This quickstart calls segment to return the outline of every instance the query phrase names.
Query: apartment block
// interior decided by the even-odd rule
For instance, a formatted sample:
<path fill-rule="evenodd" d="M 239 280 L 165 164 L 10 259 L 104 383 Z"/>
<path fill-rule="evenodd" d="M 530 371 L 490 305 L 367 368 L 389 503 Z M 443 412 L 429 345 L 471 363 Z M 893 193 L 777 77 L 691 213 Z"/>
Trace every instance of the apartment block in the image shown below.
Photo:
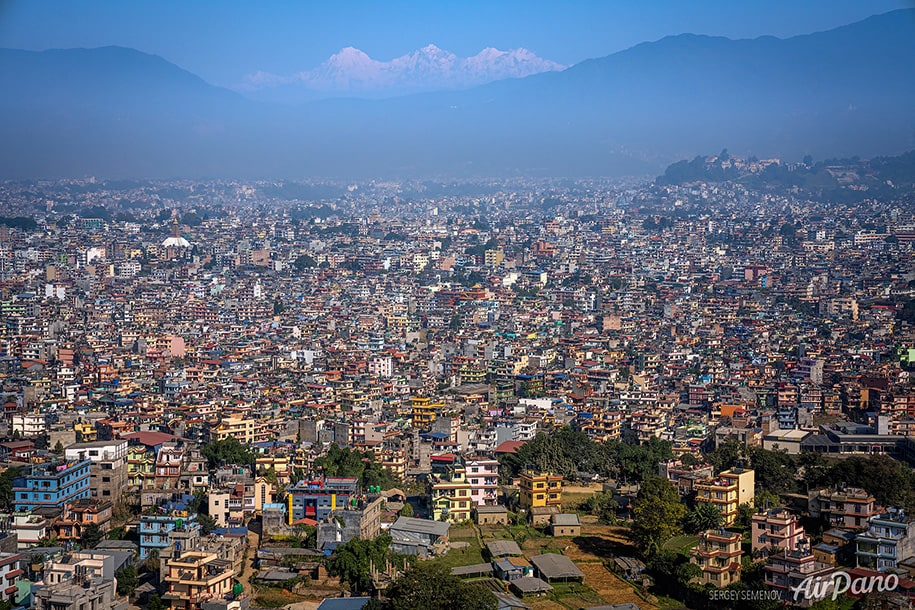
<path fill-rule="evenodd" d="M 690 561 L 700 567 L 702 574 L 695 580 L 700 585 L 711 584 L 719 588 L 723 588 L 740 580 L 742 550 L 741 549 L 741 534 L 728 532 L 721 530 L 707 530 L 699 535 L 699 544 L 690 551 Z"/>
<path fill-rule="evenodd" d="M 90 483 L 90 460 L 67 461 L 62 460 L 34 465 L 26 469 L 22 475 L 15 478 L 13 483 L 14 509 L 19 511 L 45 507 L 62 508 L 66 503 L 91 496 Z"/>
<path fill-rule="evenodd" d="M 560 507 L 562 503 L 562 476 L 551 473 L 540 473 L 529 471 L 523 471 L 520 475 L 519 483 L 520 493 L 520 505 L 527 509 L 539 507 L 554 506 Z"/>
<path fill-rule="evenodd" d="M 724 525 L 731 525 L 736 518 L 740 504 L 751 504 L 755 496 L 755 474 L 753 470 L 735 468 L 731 470 L 723 471 L 717 477 L 695 482 L 694 486 L 696 493 L 695 502 L 700 503 L 709 503 L 715 505 L 723 515 Z"/>

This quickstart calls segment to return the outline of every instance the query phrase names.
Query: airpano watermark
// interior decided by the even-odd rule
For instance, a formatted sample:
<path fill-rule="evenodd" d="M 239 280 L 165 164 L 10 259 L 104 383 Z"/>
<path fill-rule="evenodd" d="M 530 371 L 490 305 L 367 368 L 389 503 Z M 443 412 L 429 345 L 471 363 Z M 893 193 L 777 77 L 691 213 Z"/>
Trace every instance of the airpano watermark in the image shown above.
<path fill-rule="evenodd" d="M 831 596 L 832 601 L 847 592 L 853 595 L 861 595 L 876 592 L 887 592 L 895 590 L 899 585 L 899 577 L 895 574 L 883 574 L 853 577 L 845 571 L 839 571 L 823 577 L 808 577 L 797 586 L 791 588 L 795 603 L 802 600 L 819 601 Z"/>
<path fill-rule="evenodd" d="M 830 597 L 834 601 L 843 594 L 860 595 L 877 592 L 890 592 L 899 587 L 899 577 L 894 574 L 882 574 L 854 577 L 843 570 L 821 577 L 808 577 L 798 585 L 790 588 L 790 592 L 793 596 L 793 602 L 809 601 L 816 602 Z M 775 601 L 781 599 L 780 591 L 773 589 L 748 589 L 744 590 L 726 589 L 709 590 L 709 598 L 713 601 L 745 602 L 756 601 Z"/>

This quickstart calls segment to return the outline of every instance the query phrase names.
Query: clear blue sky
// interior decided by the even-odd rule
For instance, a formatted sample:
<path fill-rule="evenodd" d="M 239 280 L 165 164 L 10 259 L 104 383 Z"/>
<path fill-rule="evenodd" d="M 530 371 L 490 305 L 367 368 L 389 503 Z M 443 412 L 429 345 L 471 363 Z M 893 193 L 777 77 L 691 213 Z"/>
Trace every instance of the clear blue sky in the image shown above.
<path fill-rule="evenodd" d="M 784 37 L 828 29 L 899 8 L 915 8 L 915 0 L 562 0 L 449 1 L 445 0 L 308 1 L 98 0 L 0 0 L 0 46 L 32 50 L 119 45 L 157 54 L 217 85 L 232 86 L 254 71 L 288 74 L 313 67 L 344 46 L 356 46 L 376 59 L 387 60 L 432 43 L 465 57 L 491 45 L 501 49 L 526 47 L 545 58 L 568 64 L 613 53 L 638 43 L 686 32 L 742 38 L 769 35 Z"/>

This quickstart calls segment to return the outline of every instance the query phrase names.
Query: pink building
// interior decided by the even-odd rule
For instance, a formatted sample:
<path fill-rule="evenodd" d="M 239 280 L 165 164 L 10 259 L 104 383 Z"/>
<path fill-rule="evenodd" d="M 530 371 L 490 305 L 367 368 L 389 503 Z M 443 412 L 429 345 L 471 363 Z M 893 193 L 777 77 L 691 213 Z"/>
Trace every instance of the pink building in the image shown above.
<path fill-rule="evenodd" d="M 466 463 L 466 477 L 471 487 L 471 498 L 475 505 L 497 505 L 498 493 L 499 461 L 495 460 L 475 460 Z"/>
<path fill-rule="evenodd" d="M 806 536 L 803 528 L 799 523 L 797 516 L 791 513 L 784 508 L 776 508 L 757 513 L 752 516 L 752 537 L 751 541 L 753 550 L 771 554 L 777 549 L 793 551 L 800 547 Z"/>

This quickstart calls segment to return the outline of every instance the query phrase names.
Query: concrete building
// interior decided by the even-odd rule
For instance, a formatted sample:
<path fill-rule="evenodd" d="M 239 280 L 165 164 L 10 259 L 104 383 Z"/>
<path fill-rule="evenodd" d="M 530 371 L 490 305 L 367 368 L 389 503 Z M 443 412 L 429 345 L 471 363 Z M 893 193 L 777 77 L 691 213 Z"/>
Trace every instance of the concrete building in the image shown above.
<path fill-rule="evenodd" d="M 128 610 L 128 599 L 117 596 L 117 589 L 115 557 L 111 554 L 88 552 L 81 552 L 68 557 L 61 561 L 53 561 L 46 567 L 42 584 L 33 590 L 35 610 Z"/>
<path fill-rule="evenodd" d="M 874 497 L 865 490 L 858 488 L 847 488 L 840 490 L 819 490 L 812 495 L 809 504 L 810 517 L 826 519 L 831 527 L 838 527 L 853 530 L 867 527 L 869 518 L 881 514 Z"/>
<path fill-rule="evenodd" d="M 702 574 L 694 581 L 701 585 L 711 584 L 720 589 L 740 580 L 741 562 L 741 534 L 728 532 L 721 530 L 707 530 L 699 535 L 699 545 L 690 550 L 690 561 L 700 567 Z"/>
<path fill-rule="evenodd" d="M 794 550 L 800 546 L 802 541 L 805 541 L 805 533 L 796 516 L 783 508 L 776 508 L 756 513 L 752 517 L 752 534 L 751 542 L 752 550 L 768 554 L 772 554 L 780 550 Z"/>
<path fill-rule="evenodd" d="M 14 509 L 18 511 L 34 509 L 40 507 L 51 507 L 59 509 L 66 503 L 91 496 L 90 483 L 90 460 L 67 461 L 63 460 L 33 465 L 25 470 L 21 476 L 15 478 L 13 483 Z"/>
<path fill-rule="evenodd" d="M 857 545 L 856 556 L 858 566 L 882 572 L 895 569 L 902 563 L 915 557 L 915 520 L 905 515 L 902 510 L 890 509 L 887 513 L 871 516 L 868 520 L 868 529 L 856 536 Z"/>
<path fill-rule="evenodd" d="M 231 562 L 219 559 L 216 554 L 196 551 L 185 551 L 176 558 L 168 558 L 164 560 L 166 574 L 164 580 L 166 591 L 162 598 L 174 610 L 192 610 L 198 608 L 203 602 L 212 601 L 232 593 L 234 572 Z"/>
<path fill-rule="evenodd" d="M 124 440 L 98 441 L 86 443 L 78 443 L 65 448 L 65 456 L 68 461 L 90 460 L 90 487 L 92 497 L 110 501 L 113 505 L 119 502 L 121 494 L 126 488 L 128 479 L 127 474 L 128 442 Z"/>
<path fill-rule="evenodd" d="M 6 601 L 11 603 L 15 607 L 15 603 L 18 590 L 15 584 L 19 577 L 23 572 L 20 565 L 25 561 L 25 556 L 21 554 L 15 553 L 0 552 L 0 581 L 4 586 L 0 587 L 0 601 Z"/>
<path fill-rule="evenodd" d="M 347 542 L 357 537 L 363 540 L 372 540 L 381 532 L 381 507 L 384 500 L 382 496 L 377 496 L 372 499 L 359 499 L 356 506 L 346 505 L 330 513 L 326 520 L 317 525 L 317 548 L 324 550 Z"/>
<path fill-rule="evenodd" d="M 287 512 L 290 524 L 305 518 L 313 519 L 319 522 L 325 520 L 331 512 L 354 500 L 357 492 L 358 482 L 356 478 L 337 478 L 329 477 L 322 480 L 306 481 L 299 481 L 296 485 L 287 487 Z"/>
<path fill-rule="evenodd" d="M 430 488 L 431 504 L 434 520 L 456 523 L 470 520 L 471 510 L 473 503 L 471 499 L 471 486 L 466 477 L 464 468 L 458 467 L 434 481 Z"/>
<path fill-rule="evenodd" d="M 554 506 L 561 507 L 562 499 L 562 476 L 551 473 L 538 473 L 531 471 L 524 471 L 520 474 L 519 481 L 520 494 L 519 498 L 521 507 L 528 509 L 538 507 Z"/>
<path fill-rule="evenodd" d="M 79 500 L 66 504 L 60 516 L 52 525 L 58 541 L 74 541 L 79 542 L 82 538 L 86 528 L 93 524 L 97 525 L 102 533 L 107 533 L 110 529 L 110 523 L 112 515 L 112 505 L 110 501 L 90 498 Z"/>
<path fill-rule="evenodd" d="M 786 601 L 794 601 L 793 592 L 808 578 L 814 579 L 826 577 L 834 571 L 835 567 L 818 561 L 808 545 L 803 545 L 796 549 L 782 551 L 770 555 L 763 569 L 765 583 L 779 593 L 779 598 Z M 809 606 L 813 600 L 803 600 Z"/>
<path fill-rule="evenodd" d="M 497 504 L 498 494 L 499 461 L 495 460 L 474 460 L 466 463 L 466 474 L 471 490 L 470 498 L 475 506 Z"/>
<path fill-rule="evenodd" d="M 695 482 L 696 495 L 695 502 L 700 503 L 709 503 L 715 505 L 722 514 L 725 526 L 733 524 L 738 512 L 738 507 L 742 504 L 752 504 L 755 494 L 755 475 L 753 470 L 735 468 L 731 470 L 723 471 L 717 477 Z"/>

